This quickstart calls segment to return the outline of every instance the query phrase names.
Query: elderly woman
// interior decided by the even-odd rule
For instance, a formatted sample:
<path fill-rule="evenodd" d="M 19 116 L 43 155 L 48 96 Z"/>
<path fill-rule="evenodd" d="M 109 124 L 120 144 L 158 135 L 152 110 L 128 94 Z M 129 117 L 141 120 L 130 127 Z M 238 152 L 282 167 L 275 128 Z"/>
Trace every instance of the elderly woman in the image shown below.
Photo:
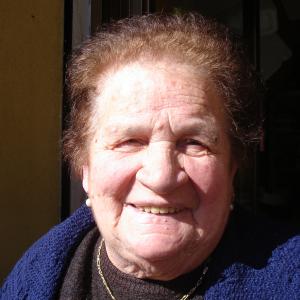
<path fill-rule="evenodd" d="M 64 222 L 53 229 L 29 249 L 17 264 L 2 288 L 2 299 L 300 299 L 300 264 L 299 238 L 288 236 L 282 228 L 263 223 L 237 209 L 231 211 L 234 198 L 233 182 L 237 170 L 247 150 L 260 134 L 255 103 L 255 79 L 239 45 L 224 27 L 197 15 L 177 16 L 153 16 L 149 15 L 120 21 L 103 30 L 90 40 L 75 54 L 68 71 L 68 81 L 72 106 L 70 126 L 65 135 L 65 152 L 74 169 L 82 178 L 82 184 L 89 197 L 85 205 Z"/>

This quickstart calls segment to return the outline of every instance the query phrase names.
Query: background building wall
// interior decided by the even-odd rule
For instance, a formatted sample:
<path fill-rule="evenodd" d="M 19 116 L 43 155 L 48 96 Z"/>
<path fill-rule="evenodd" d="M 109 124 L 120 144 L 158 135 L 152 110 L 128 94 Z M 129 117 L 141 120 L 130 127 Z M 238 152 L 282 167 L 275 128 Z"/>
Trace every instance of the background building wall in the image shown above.
<path fill-rule="evenodd" d="M 63 1 L 59 0 L 44 1 L 38 0 L 23 0 L 19 1 L 0 1 L 0 130 L 1 134 L 0 143 L 0 225 L 1 246 L 0 251 L 0 281 L 6 276 L 16 261 L 28 246 L 51 227 L 59 221 L 60 191 L 60 156 L 61 114 L 63 71 Z"/>

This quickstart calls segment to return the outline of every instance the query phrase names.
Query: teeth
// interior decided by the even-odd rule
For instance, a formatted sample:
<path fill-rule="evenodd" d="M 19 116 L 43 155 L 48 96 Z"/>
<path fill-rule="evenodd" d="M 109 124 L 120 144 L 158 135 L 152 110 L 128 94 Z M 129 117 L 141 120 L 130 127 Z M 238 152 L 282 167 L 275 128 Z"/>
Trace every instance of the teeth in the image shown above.
<path fill-rule="evenodd" d="M 151 213 L 157 214 L 160 213 L 160 209 L 156 207 L 151 207 Z"/>
<path fill-rule="evenodd" d="M 180 209 L 176 209 L 172 207 L 170 208 L 169 209 L 169 213 L 172 213 L 180 211 L 178 210 Z"/>
<path fill-rule="evenodd" d="M 170 208 L 164 207 L 139 207 L 140 210 L 148 213 L 157 214 L 170 214 L 179 212 L 180 210 L 179 208 L 169 207 Z"/>
<path fill-rule="evenodd" d="M 151 212 L 151 208 L 149 207 L 145 207 L 145 208 L 141 210 L 144 210 L 146 212 L 150 213 Z"/>
<path fill-rule="evenodd" d="M 160 211 L 159 212 L 159 213 L 164 214 L 168 213 L 171 211 L 167 208 L 161 208 L 156 210 Z"/>

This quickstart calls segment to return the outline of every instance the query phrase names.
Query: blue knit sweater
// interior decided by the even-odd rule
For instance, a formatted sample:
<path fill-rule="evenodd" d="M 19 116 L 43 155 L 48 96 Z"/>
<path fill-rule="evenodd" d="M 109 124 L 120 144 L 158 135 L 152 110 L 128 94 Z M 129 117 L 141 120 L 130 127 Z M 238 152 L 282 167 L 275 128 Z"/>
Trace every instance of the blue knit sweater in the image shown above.
<path fill-rule="evenodd" d="M 245 300 L 259 299 L 263 300 L 278 299 L 284 299 L 293 300 L 300 299 L 300 236 L 288 233 L 279 226 L 255 220 L 250 216 L 237 213 L 232 219 L 224 236 L 213 256 L 213 260 L 210 266 L 205 286 L 205 299 L 238 299 Z M 95 224 L 90 210 L 84 205 L 79 209 L 67 220 L 55 227 L 33 245 L 23 256 L 16 265 L 4 283 L 0 291 L 0 299 L 11 299 L 16 300 L 27 299 L 38 300 L 54 299 L 62 284 L 63 276 L 75 249 L 85 235 Z"/>

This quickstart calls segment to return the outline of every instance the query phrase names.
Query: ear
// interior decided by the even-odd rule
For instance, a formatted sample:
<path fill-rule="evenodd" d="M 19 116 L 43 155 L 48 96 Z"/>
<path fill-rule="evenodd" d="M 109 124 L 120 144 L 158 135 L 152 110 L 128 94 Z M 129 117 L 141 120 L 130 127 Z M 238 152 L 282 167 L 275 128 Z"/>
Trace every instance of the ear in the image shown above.
<path fill-rule="evenodd" d="M 88 179 L 89 169 L 87 165 L 84 165 L 82 168 L 82 185 L 86 193 L 88 194 L 88 184 L 89 180 Z"/>

